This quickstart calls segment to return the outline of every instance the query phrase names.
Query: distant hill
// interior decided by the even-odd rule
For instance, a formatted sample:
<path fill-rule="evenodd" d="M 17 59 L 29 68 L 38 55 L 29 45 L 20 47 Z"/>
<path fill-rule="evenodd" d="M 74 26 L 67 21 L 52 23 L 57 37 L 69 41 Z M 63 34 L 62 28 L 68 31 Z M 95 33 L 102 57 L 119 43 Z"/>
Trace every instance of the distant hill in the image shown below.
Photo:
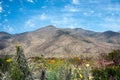
<path fill-rule="evenodd" d="M 74 55 L 81 54 L 87 54 L 85 53 L 95 54 L 103 52 L 108 52 L 114 49 L 120 48 L 120 33 L 118 32 L 109 31 L 103 32 L 97 32 L 86 30 L 80 28 L 72 29 L 67 28 L 65 29 L 56 28 L 55 26 L 50 25 L 45 27 L 34 31 L 18 34 L 12 35 L 5 32 L 0 32 L 0 49 L 1 53 L 3 51 L 9 54 L 11 53 L 15 53 L 15 47 L 16 43 L 19 43 L 24 49 L 26 57 L 27 56 L 38 56 L 42 54 L 45 55 L 52 55 L 54 56 L 56 54 L 61 55 L 76 54 Z"/>
<path fill-rule="evenodd" d="M 0 50 L 4 49 L 4 48 L 8 47 L 9 41 L 8 40 L 10 39 L 12 35 L 5 32 L 0 32 Z"/>

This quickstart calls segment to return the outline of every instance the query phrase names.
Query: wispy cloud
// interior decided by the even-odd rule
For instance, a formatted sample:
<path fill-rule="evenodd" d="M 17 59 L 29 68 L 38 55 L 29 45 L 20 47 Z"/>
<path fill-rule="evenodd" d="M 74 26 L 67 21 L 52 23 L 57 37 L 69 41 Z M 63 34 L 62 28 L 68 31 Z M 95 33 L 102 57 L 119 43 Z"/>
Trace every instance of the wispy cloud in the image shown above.
<path fill-rule="evenodd" d="M 107 18 L 102 18 L 105 19 L 102 21 L 104 22 L 100 24 L 101 26 L 111 30 L 116 30 L 114 31 L 119 30 L 120 30 L 120 21 L 119 17 L 105 17 Z"/>
<path fill-rule="evenodd" d="M 27 0 L 28 2 L 33 3 L 35 2 L 32 0 Z"/>
<path fill-rule="evenodd" d="M 100 23 L 100 26 L 108 30 L 119 31 L 120 29 L 120 24 L 113 23 L 109 23 L 109 24 L 102 23 L 101 25 Z"/>
<path fill-rule="evenodd" d="M 94 10 L 88 10 L 88 11 L 85 11 L 83 13 L 84 16 L 97 16 L 95 15 L 96 14 Z M 98 15 L 97 15 L 98 16 Z"/>
<path fill-rule="evenodd" d="M 2 8 L 0 5 L 0 13 L 1 13 L 3 9 Z"/>
<path fill-rule="evenodd" d="M 80 10 L 80 9 L 74 6 L 70 5 L 67 5 L 63 7 L 65 8 L 60 11 L 71 12 L 79 12 Z"/>
<path fill-rule="evenodd" d="M 26 28 L 30 28 L 28 29 L 33 28 L 34 28 L 38 26 L 41 26 L 39 25 L 43 23 L 41 22 L 45 22 L 44 21 L 49 19 L 49 16 L 44 13 L 37 15 L 35 15 L 31 17 L 27 20 L 25 21 L 24 26 Z"/>
<path fill-rule="evenodd" d="M 25 24 L 25 28 L 34 28 L 35 26 L 35 24 L 33 20 L 30 19 L 26 21 Z"/>
<path fill-rule="evenodd" d="M 3 10 L 2 5 L 2 2 L 0 2 L 0 14 Z"/>
<path fill-rule="evenodd" d="M 72 4 L 79 4 L 79 0 L 72 0 Z"/>
<path fill-rule="evenodd" d="M 40 20 L 46 20 L 48 18 L 46 14 L 45 16 L 44 12 L 43 14 L 38 16 L 39 19 L 40 17 Z"/>
<path fill-rule="evenodd" d="M 111 4 L 107 6 L 103 9 L 105 9 L 107 11 L 120 12 L 120 4 L 114 4 L 116 5 Z"/>
<path fill-rule="evenodd" d="M 104 22 L 113 23 L 120 23 L 120 21 L 119 17 L 106 17 L 105 19 L 104 17 Z"/>
<path fill-rule="evenodd" d="M 9 25 L 5 26 L 4 24 L 3 29 L 4 30 L 10 32 L 10 33 L 14 31 L 13 27 L 12 27 Z"/>
<path fill-rule="evenodd" d="M 86 0 L 90 3 L 97 3 L 104 2 L 102 0 Z M 104 1 L 105 3 L 105 0 Z"/>
<path fill-rule="evenodd" d="M 14 0 L 9 0 L 11 2 Z"/>
<path fill-rule="evenodd" d="M 73 21 L 73 20 L 69 18 L 69 19 L 66 17 L 62 17 L 61 20 L 57 18 L 51 19 L 50 23 L 51 22 L 53 24 L 60 25 L 64 24 L 68 24 L 68 23 Z"/>

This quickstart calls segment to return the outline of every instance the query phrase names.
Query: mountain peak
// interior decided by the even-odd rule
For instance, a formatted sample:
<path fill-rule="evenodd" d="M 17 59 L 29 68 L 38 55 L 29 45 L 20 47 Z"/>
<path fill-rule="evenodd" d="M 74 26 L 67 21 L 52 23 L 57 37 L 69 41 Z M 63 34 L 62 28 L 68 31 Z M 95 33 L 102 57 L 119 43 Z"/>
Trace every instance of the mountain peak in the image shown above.
<path fill-rule="evenodd" d="M 105 35 L 111 35 L 112 36 L 119 35 L 119 33 L 118 32 L 110 31 L 106 31 L 102 33 Z"/>
<path fill-rule="evenodd" d="M 1 32 L 0 33 L 1 34 L 11 35 L 8 33 L 3 31 Z"/>
<path fill-rule="evenodd" d="M 120 33 L 112 31 L 106 31 L 102 33 L 99 35 L 103 38 L 104 36 L 106 39 L 111 38 L 117 36 L 117 37 L 120 36 Z"/>
<path fill-rule="evenodd" d="M 53 25 L 49 25 L 44 28 L 57 28 Z"/>

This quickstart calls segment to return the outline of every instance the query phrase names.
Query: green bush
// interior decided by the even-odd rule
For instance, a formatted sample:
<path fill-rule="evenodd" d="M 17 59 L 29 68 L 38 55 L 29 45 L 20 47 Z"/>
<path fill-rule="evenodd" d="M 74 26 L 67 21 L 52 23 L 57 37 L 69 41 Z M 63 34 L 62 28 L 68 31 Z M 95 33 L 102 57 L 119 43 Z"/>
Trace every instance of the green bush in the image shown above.
<path fill-rule="evenodd" d="M 109 61 L 113 61 L 115 63 L 113 64 L 117 66 L 120 65 L 120 50 L 118 49 L 119 50 L 115 50 L 109 53 L 105 56 L 105 59 Z"/>
<path fill-rule="evenodd" d="M 120 80 L 120 67 L 113 67 L 115 68 L 111 67 L 108 67 L 104 69 L 103 68 L 95 69 L 92 70 L 94 78 L 94 80 Z"/>
<path fill-rule="evenodd" d="M 10 76 L 12 80 L 21 80 L 21 76 L 22 78 L 21 74 L 22 74 L 18 66 L 18 64 L 13 58 L 12 62 L 10 62 L 9 70 Z"/>
<path fill-rule="evenodd" d="M 0 70 L 1 72 L 5 72 L 8 71 L 9 65 L 10 64 L 5 61 L 11 56 L 7 55 L 0 55 Z"/>

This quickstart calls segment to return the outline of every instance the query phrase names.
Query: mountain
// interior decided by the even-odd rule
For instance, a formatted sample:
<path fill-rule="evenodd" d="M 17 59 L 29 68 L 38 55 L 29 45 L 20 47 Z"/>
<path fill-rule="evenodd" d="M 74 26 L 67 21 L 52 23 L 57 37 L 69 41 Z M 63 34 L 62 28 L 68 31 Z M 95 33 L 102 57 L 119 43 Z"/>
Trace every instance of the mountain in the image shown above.
<path fill-rule="evenodd" d="M 15 53 L 15 45 L 18 43 L 24 48 L 25 54 L 27 57 L 32 56 L 38 56 L 42 54 L 42 55 L 49 56 L 53 56 L 57 55 L 62 56 L 66 56 L 70 54 L 76 55 L 89 53 L 90 54 L 95 54 L 104 52 L 108 52 L 112 50 L 112 49 L 116 49 L 120 47 L 120 33 L 111 31 L 101 32 L 95 32 L 87 30 L 81 29 L 82 28 L 70 29 L 69 28 L 61 29 L 57 28 L 51 25 L 45 27 L 34 31 L 17 34 L 12 35 L 4 32 L 0 32 L 0 49 L 1 53 L 3 51 L 9 54 L 11 53 Z"/>
<path fill-rule="evenodd" d="M 0 50 L 1 50 L 7 47 L 9 43 L 8 39 L 9 39 L 13 36 L 5 32 L 0 32 Z"/>
<path fill-rule="evenodd" d="M 120 33 L 111 31 L 108 31 L 101 33 L 97 38 L 102 41 L 109 43 L 120 44 Z"/>

